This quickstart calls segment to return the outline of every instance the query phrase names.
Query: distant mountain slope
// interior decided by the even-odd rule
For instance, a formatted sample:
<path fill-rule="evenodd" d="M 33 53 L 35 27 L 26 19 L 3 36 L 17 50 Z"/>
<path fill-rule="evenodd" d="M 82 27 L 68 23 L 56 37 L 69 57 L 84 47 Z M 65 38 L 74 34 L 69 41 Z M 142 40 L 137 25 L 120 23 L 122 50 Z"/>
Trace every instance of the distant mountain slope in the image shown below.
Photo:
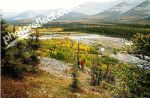
<path fill-rule="evenodd" d="M 38 15 L 34 17 L 33 18 L 33 19 L 46 17 L 46 16 L 41 14 L 39 15 Z"/>
<path fill-rule="evenodd" d="M 105 15 L 110 16 L 117 16 L 122 14 L 130 10 L 138 5 L 142 2 L 144 2 L 142 0 L 138 0 L 132 1 L 134 0 L 129 0 L 127 1 L 128 0 L 125 1 L 120 3 L 116 5 L 111 8 L 104 11 L 96 15 L 103 15 L 107 16 Z"/>
<path fill-rule="evenodd" d="M 38 15 L 37 13 L 31 10 L 27 10 L 29 11 L 26 11 L 16 16 L 9 18 L 9 20 L 14 20 L 27 19 L 35 17 Z"/>
<path fill-rule="evenodd" d="M 150 0 L 147 0 L 142 3 L 138 5 L 132 9 L 126 12 L 121 15 L 120 16 L 118 19 L 118 21 L 122 22 L 135 23 L 150 23 L 149 16 L 150 18 Z"/>
<path fill-rule="evenodd" d="M 126 23 L 136 23 L 142 21 L 146 21 L 146 19 L 145 18 L 150 16 L 150 0 L 136 0 L 138 1 L 131 0 L 127 0 L 129 1 L 125 1 L 118 4 L 113 7 L 102 12 L 98 14 L 94 15 L 91 17 L 90 18 L 91 21 L 100 22 L 108 22 L 115 23 L 113 22 Z"/>
<path fill-rule="evenodd" d="M 70 21 L 79 20 L 88 16 L 89 15 L 85 15 L 80 13 L 71 12 L 63 16 L 58 18 L 59 19 L 52 20 L 55 21 Z M 22 23 L 26 24 L 30 23 L 35 22 L 36 18 L 42 18 L 47 16 L 45 16 L 40 14 L 40 15 L 37 16 L 33 18 L 21 19 L 15 20 L 11 20 L 8 22 L 15 23 Z"/>
<path fill-rule="evenodd" d="M 42 13 L 40 14 L 46 16 L 47 16 L 51 14 L 52 13 L 56 14 L 57 13 L 61 10 L 64 10 L 62 9 L 58 8 L 60 9 L 53 9 L 45 11 Z"/>
<path fill-rule="evenodd" d="M 73 12 L 69 12 L 71 13 L 66 14 L 56 20 L 75 20 L 84 18 L 88 16 L 89 15 L 85 15 L 80 13 Z"/>
<path fill-rule="evenodd" d="M 144 2 L 132 9 L 123 14 L 125 16 L 133 16 L 142 18 L 149 17 L 150 15 L 150 0 L 147 0 Z"/>
<path fill-rule="evenodd" d="M 145 20 L 149 20 L 150 22 L 150 16 L 146 18 L 145 19 Z"/>
<path fill-rule="evenodd" d="M 20 13 L 16 12 L 1 12 L 2 16 L 7 19 L 18 15 Z"/>
<path fill-rule="evenodd" d="M 109 15 L 114 16 L 119 15 L 131 9 L 132 8 L 132 4 L 131 6 L 130 4 L 126 2 L 121 2 L 123 3 L 120 3 L 117 5 L 109 9 L 104 11 L 105 12 L 103 12 L 98 15 Z"/>
<path fill-rule="evenodd" d="M 91 2 L 87 3 L 80 5 L 79 4 L 79 9 L 76 10 L 56 19 L 56 21 L 67 21 L 72 22 L 76 21 L 81 22 L 94 22 L 92 23 L 108 22 L 115 23 L 113 22 L 126 23 L 134 23 L 143 22 L 149 23 L 150 11 L 150 0 L 127 0 L 123 2 L 122 2 L 112 7 L 110 7 L 115 4 L 110 2 L 101 3 Z M 13 21 L 15 24 L 15 21 L 19 23 L 30 23 L 34 21 L 35 21 L 36 18 L 40 18 L 45 17 L 53 12 L 54 14 L 58 13 L 59 10 L 62 10 L 60 9 L 50 9 L 52 10 L 47 10 L 35 11 L 29 10 L 8 19 L 9 21 Z M 94 14 L 96 15 L 91 15 Z M 116 1 L 115 3 L 116 4 Z M 99 14 L 96 14 L 97 13 Z"/>
<path fill-rule="evenodd" d="M 87 15 L 94 15 L 99 13 L 115 5 L 117 2 L 113 1 L 109 1 L 111 2 L 98 3 L 100 2 L 88 2 L 84 4 L 79 5 L 79 6 L 80 7 L 73 12 L 81 13 Z"/>

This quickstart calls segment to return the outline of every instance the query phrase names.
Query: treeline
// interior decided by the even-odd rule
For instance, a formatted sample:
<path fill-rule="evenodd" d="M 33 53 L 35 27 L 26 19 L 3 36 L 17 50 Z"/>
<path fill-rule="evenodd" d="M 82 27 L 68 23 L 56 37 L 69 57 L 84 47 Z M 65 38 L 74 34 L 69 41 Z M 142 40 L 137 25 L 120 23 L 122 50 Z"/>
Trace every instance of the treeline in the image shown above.
<path fill-rule="evenodd" d="M 128 27 L 132 28 L 130 27 L 135 28 L 140 28 L 149 29 L 150 27 L 150 25 L 148 24 L 130 24 L 116 23 L 101 23 L 97 24 L 89 23 L 84 23 L 76 22 L 70 23 L 56 22 L 52 22 L 54 23 L 46 24 L 43 26 L 46 27 L 53 26 L 66 27 L 81 26 L 102 26 L 117 27 Z"/>
<path fill-rule="evenodd" d="M 146 28 L 144 29 L 148 28 L 146 29 L 150 28 L 150 25 L 148 24 L 115 24 L 118 26 L 128 27 L 139 28 Z"/>
<path fill-rule="evenodd" d="M 44 25 L 45 28 L 54 27 L 59 27 L 64 29 L 64 31 L 77 31 L 89 33 L 93 33 L 105 35 L 117 37 L 120 37 L 129 39 L 133 37 L 133 35 L 137 34 L 138 33 L 144 34 L 145 35 L 150 34 L 150 30 L 149 29 L 150 25 L 136 24 L 113 24 L 109 23 L 93 24 L 87 24 L 77 23 L 79 22 L 75 23 L 60 23 L 54 22 L 56 23 L 48 24 Z"/>
<path fill-rule="evenodd" d="M 73 26 L 75 27 L 66 27 L 65 26 L 64 31 L 79 31 L 89 33 L 95 33 L 99 34 L 112 36 L 125 38 L 129 39 L 135 35 L 136 33 L 140 33 L 146 35 L 150 33 L 150 31 L 144 29 L 138 28 L 121 27 L 105 26 L 100 26 L 96 27 L 98 26 L 92 26 L 94 27 L 88 26 L 89 27 L 85 26 L 79 26 L 81 27 L 77 26 Z"/>

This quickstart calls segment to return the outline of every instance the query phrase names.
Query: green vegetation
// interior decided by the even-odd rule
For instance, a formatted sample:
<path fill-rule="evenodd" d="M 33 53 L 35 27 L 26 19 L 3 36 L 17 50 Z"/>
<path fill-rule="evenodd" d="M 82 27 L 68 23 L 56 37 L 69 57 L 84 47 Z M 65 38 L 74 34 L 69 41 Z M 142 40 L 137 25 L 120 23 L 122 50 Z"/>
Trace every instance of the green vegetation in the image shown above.
<path fill-rule="evenodd" d="M 143 29 L 136 28 L 124 27 L 115 27 L 111 26 L 113 27 L 107 26 L 109 27 L 105 26 L 100 26 L 96 27 L 98 26 L 94 27 L 96 26 L 90 27 L 86 26 L 84 27 L 80 26 L 82 27 L 74 27 L 64 28 L 64 31 L 77 31 L 89 33 L 94 33 L 103 35 L 107 35 L 116 37 L 120 37 L 129 39 L 134 35 L 137 33 L 145 34 L 149 34 L 150 31 Z"/>
<path fill-rule="evenodd" d="M 149 53 L 150 47 L 150 34 L 146 35 L 138 34 L 136 36 L 135 34 L 133 38 L 132 39 L 132 40 L 134 44 L 132 46 L 131 50 L 129 52 L 140 58 L 144 60 L 148 60 L 149 61 L 146 57 L 146 56 L 150 57 L 150 51 Z"/>
<path fill-rule="evenodd" d="M 54 27 L 51 29 L 47 27 L 43 28 L 39 28 L 35 29 L 35 34 L 30 35 L 29 39 L 25 39 L 18 42 L 15 46 L 5 49 L 4 40 L 2 40 L 2 67 L 2 98 L 21 98 L 25 97 L 34 98 L 47 98 L 51 97 L 58 98 L 112 98 L 116 97 L 127 98 L 150 98 L 149 89 L 150 77 L 149 65 L 146 63 L 142 63 L 142 66 L 135 65 L 122 62 L 118 61 L 118 60 L 103 54 L 99 55 L 98 51 L 98 47 L 96 47 L 77 42 L 67 38 L 61 39 L 54 39 L 39 40 L 40 32 L 52 31 L 56 31 L 55 34 L 63 30 L 66 31 L 80 31 L 90 33 L 96 33 L 100 34 L 130 38 L 134 35 L 132 40 L 133 44 L 132 46 L 128 48 L 130 53 L 134 55 L 139 58 L 149 62 L 150 52 L 149 54 L 150 46 L 150 38 L 149 31 L 145 29 L 146 27 L 138 28 L 134 26 L 129 27 L 124 24 L 119 26 L 117 24 L 112 26 L 112 24 L 106 25 L 85 25 L 78 24 L 74 27 L 71 26 L 75 24 Z M 55 70 L 51 73 L 46 72 L 40 69 L 42 66 L 39 66 L 40 62 L 38 56 L 50 58 L 54 58 L 57 60 L 65 62 L 71 64 L 67 67 L 65 75 L 61 74 L 65 77 L 58 76 L 60 75 L 55 75 Z M 2 34 L 1 38 L 8 33 L 8 26 L 3 19 L 2 22 Z M 79 69 L 79 61 L 85 60 L 85 68 L 82 70 Z M 15 31 L 15 25 L 13 28 L 9 30 Z M 120 51 L 114 48 L 115 53 Z M 135 35 L 137 32 L 141 34 Z"/>
<path fill-rule="evenodd" d="M 79 89 L 79 81 L 77 75 L 78 77 L 78 68 L 75 64 L 72 68 L 72 84 L 70 85 L 72 93 L 73 92 L 74 93 L 78 91 Z"/>
<path fill-rule="evenodd" d="M 130 90 L 132 93 L 133 94 L 134 94 L 139 97 L 150 97 L 149 91 L 150 89 L 150 87 L 147 86 L 150 85 L 150 77 L 149 79 L 150 72 L 149 67 L 150 69 L 150 65 L 147 63 L 146 62 L 144 63 L 141 62 L 142 67 L 137 67 L 136 70 L 135 68 L 133 72 L 135 73 L 136 77 L 135 81 L 130 83 L 134 83 L 131 85 L 129 85 Z M 144 60 L 148 62 L 150 61 L 150 57 L 149 59 L 150 55 L 149 51 L 150 49 L 150 34 L 148 35 L 136 34 L 138 35 L 135 35 L 133 39 L 132 38 L 133 44 L 130 51 L 128 51 L 137 57 Z"/>
<path fill-rule="evenodd" d="M 92 72 L 91 77 L 91 85 L 96 86 L 96 85 L 100 85 L 100 84 L 102 80 L 102 71 L 100 66 L 92 66 L 91 69 Z"/>
<path fill-rule="evenodd" d="M 37 53 L 38 54 L 41 56 L 50 57 L 54 58 L 58 60 L 62 60 L 70 63 L 74 62 L 74 60 L 75 60 L 78 49 L 78 43 L 69 39 L 54 39 L 50 40 L 41 40 L 41 49 L 38 50 Z M 79 50 L 79 58 L 82 59 L 80 60 L 85 59 L 86 63 L 86 66 L 91 66 L 92 62 L 92 58 L 94 58 L 95 54 L 92 54 L 96 52 L 96 49 L 94 47 L 90 46 L 80 43 Z"/>
<path fill-rule="evenodd" d="M 19 42 L 16 43 L 16 46 L 12 46 L 12 47 L 6 49 L 6 46 L 5 46 L 3 37 L 7 34 L 8 34 L 8 26 L 3 19 L 2 22 L 3 20 L 2 25 L 2 34 L 1 38 L 3 43 L 2 46 L 2 57 L 1 59 L 2 63 L 1 61 L 2 67 L 2 74 L 10 76 L 14 78 L 15 79 L 23 79 L 25 71 L 26 72 L 35 72 L 36 70 L 35 65 L 36 67 L 39 63 L 39 61 L 36 54 L 35 55 L 34 51 L 30 51 L 32 50 L 35 50 L 35 48 L 31 46 L 34 46 L 30 44 L 33 42 L 35 43 L 33 44 L 37 44 L 37 41 L 38 39 L 34 42 L 34 40 L 31 41 L 30 39 L 28 40 L 23 40 Z M 15 32 L 15 27 L 13 27 L 12 32 Z"/>
<path fill-rule="evenodd" d="M 130 39 L 137 33 L 144 34 L 146 35 L 150 33 L 150 28 L 149 30 L 150 25 L 130 24 L 113 24 L 109 23 L 97 24 L 88 24 L 76 23 L 60 24 L 54 23 L 56 24 L 49 24 L 45 25 L 45 28 L 48 28 L 50 26 L 56 28 L 56 27 L 60 27 L 62 29 L 60 30 L 67 31 L 75 31 L 88 33 L 93 34 L 93 33 L 96 34 L 106 35 L 109 36 L 118 37 Z"/>

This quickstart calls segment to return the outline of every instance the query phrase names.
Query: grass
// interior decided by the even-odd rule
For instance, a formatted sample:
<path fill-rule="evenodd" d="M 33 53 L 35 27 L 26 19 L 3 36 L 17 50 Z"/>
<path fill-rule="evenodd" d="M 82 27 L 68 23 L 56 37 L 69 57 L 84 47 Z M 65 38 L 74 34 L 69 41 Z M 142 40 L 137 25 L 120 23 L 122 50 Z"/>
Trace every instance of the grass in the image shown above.
<path fill-rule="evenodd" d="M 20 80 L 14 80 L 11 78 L 4 76 L 2 76 L 1 85 L 1 95 L 2 93 L 1 97 L 4 98 L 26 98 L 27 96 L 27 95 L 26 91 L 28 86 L 24 81 Z"/>
<path fill-rule="evenodd" d="M 69 86 L 70 86 L 71 82 L 71 78 L 63 78 L 54 76 L 45 72 L 46 71 L 38 70 L 38 73 L 32 74 L 26 74 L 26 78 L 23 80 L 14 80 L 8 77 L 4 76 L 2 76 L 2 98 L 112 98 L 106 94 L 103 94 L 99 95 L 85 91 L 84 91 L 81 89 L 77 92 L 76 93 L 72 93 Z M 88 87 L 88 81 L 86 81 L 88 77 L 87 74 L 80 72 L 80 78 L 79 76 L 80 81 L 82 78 L 81 85 L 86 84 Z M 81 87 L 83 87 L 82 85 Z"/>
<path fill-rule="evenodd" d="M 25 83 L 29 84 L 28 93 L 30 97 L 35 98 L 39 97 L 40 98 L 47 98 L 47 97 L 49 98 L 54 97 L 52 98 L 57 98 L 62 97 L 60 98 L 65 98 L 65 92 L 66 94 L 68 90 L 67 89 L 69 88 L 67 88 L 70 83 L 70 80 L 66 79 L 62 79 L 62 78 L 55 77 L 44 72 L 40 71 L 38 75 L 39 76 L 34 77 L 30 76 L 32 77 L 28 77 L 27 82 Z"/>

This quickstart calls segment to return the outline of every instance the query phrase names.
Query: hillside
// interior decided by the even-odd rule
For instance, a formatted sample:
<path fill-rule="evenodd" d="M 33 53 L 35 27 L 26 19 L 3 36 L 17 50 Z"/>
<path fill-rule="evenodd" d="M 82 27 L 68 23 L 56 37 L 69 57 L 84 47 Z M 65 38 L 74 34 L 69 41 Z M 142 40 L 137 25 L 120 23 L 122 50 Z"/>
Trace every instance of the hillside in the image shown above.
<path fill-rule="evenodd" d="M 93 20 L 101 22 L 110 22 L 114 23 L 112 22 L 125 23 L 138 23 L 143 22 L 143 18 L 144 20 L 145 18 L 150 16 L 150 11 L 149 13 L 150 9 L 149 11 L 150 7 L 150 2 L 149 0 L 137 2 L 133 2 L 132 0 L 132 2 L 129 0 L 130 1 L 125 1 L 118 4 L 113 7 L 102 12 L 98 14 L 94 15 L 90 18 L 92 22 L 92 20 Z"/>
<path fill-rule="evenodd" d="M 71 20 L 69 21 L 73 20 L 76 20 L 80 19 L 85 18 L 88 16 L 80 13 L 71 12 L 67 14 L 66 14 L 61 17 L 60 17 L 56 20 L 69 20 L 67 21 Z"/>
<path fill-rule="evenodd" d="M 10 18 L 7 20 L 14 20 L 27 19 L 32 18 L 38 15 L 37 13 L 31 10 L 28 10 L 16 16 Z"/>
<path fill-rule="evenodd" d="M 67 14 L 57 19 L 56 21 L 72 22 L 76 22 L 95 23 L 105 22 L 112 23 L 144 23 L 149 24 L 149 22 L 147 19 L 150 15 L 150 0 L 129 0 L 127 1 L 128 0 L 116 4 L 116 2 L 110 2 L 100 3 L 90 2 L 83 4 L 79 5 L 79 8 L 74 11 Z M 29 10 L 15 16 L 8 19 L 9 22 L 14 23 L 29 23 L 33 22 L 36 18 L 48 16 L 51 12 L 55 13 L 59 13 L 57 12 L 62 9 L 58 9 L 54 9 L 42 11 L 35 11 Z M 111 6 L 108 6 L 109 5 Z"/>
<path fill-rule="evenodd" d="M 150 15 L 150 0 L 147 0 L 144 2 L 132 9 L 123 14 L 123 16 L 133 17 L 144 18 L 149 17 Z"/>

